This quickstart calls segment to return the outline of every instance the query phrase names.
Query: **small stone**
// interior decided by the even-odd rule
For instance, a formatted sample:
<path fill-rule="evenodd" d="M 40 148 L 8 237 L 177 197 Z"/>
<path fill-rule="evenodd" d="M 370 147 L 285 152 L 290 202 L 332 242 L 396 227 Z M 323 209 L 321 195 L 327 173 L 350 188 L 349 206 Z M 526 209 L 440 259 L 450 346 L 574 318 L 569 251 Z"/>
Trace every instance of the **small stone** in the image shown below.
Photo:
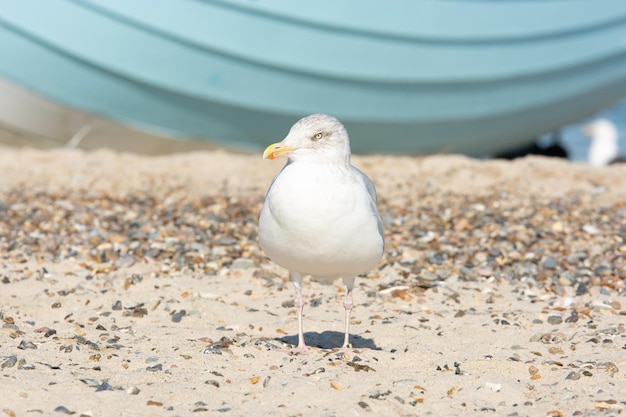
<path fill-rule="evenodd" d="M 388 396 L 392 393 L 391 390 L 387 390 L 383 392 L 377 390 L 377 391 L 369 395 L 369 398 L 380 400 L 385 400 L 387 396 Z"/>
<path fill-rule="evenodd" d="M 463 275 L 467 276 L 468 277 L 473 277 L 474 275 L 474 271 L 470 268 L 464 266 L 460 266 L 462 267 L 459 267 L 459 272 Z"/>
<path fill-rule="evenodd" d="M 133 387 L 130 387 L 126 390 L 127 394 L 132 395 L 136 395 L 140 393 L 140 389 L 136 386 L 131 386 Z"/>
<path fill-rule="evenodd" d="M 84 383 L 90 387 L 95 388 L 99 386 L 101 382 L 99 380 L 91 378 L 81 378 L 80 381 Z"/>
<path fill-rule="evenodd" d="M 601 233 L 601 232 L 596 226 L 588 224 L 587 224 L 582 227 L 583 231 L 589 234 L 593 235 L 597 235 Z"/>
<path fill-rule="evenodd" d="M 365 402 L 363 401 L 359 401 L 358 404 L 361 408 L 367 411 L 371 411 L 371 407 Z"/>
<path fill-rule="evenodd" d="M 182 319 L 186 314 L 186 310 L 181 310 L 177 312 L 174 312 L 171 317 L 172 322 L 179 323 Z"/>
<path fill-rule="evenodd" d="M 312 298 L 310 301 L 310 306 L 313 307 L 319 307 L 323 302 L 322 298 L 320 297 L 315 297 L 317 298 Z"/>
<path fill-rule="evenodd" d="M 542 266 L 546 269 L 556 269 L 557 267 L 557 262 L 554 258 L 548 257 L 543 261 Z"/>
<path fill-rule="evenodd" d="M 24 340 L 22 340 L 18 346 L 17 347 L 17 348 L 22 350 L 31 349 L 37 349 L 37 345 L 36 345 L 32 342 L 28 342 Z"/>
<path fill-rule="evenodd" d="M 580 379 L 580 373 L 575 371 L 571 371 L 566 377 L 565 379 L 568 380 L 576 380 Z"/>
<path fill-rule="evenodd" d="M 399 396 L 395 395 L 397 396 L 393 396 L 395 397 L 393 398 L 401 404 L 405 404 L 405 400 Z"/>
<path fill-rule="evenodd" d="M 330 386 L 334 389 L 338 391 L 341 391 L 342 389 L 341 385 L 340 385 L 335 381 L 330 381 Z"/>
<path fill-rule="evenodd" d="M 113 388 L 108 382 L 104 381 L 102 381 L 101 384 L 96 387 L 96 392 L 108 391 L 112 391 L 113 389 Z"/>
<path fill-rule="evenodd" d="M 156 364 L 158 365 L 151 366 L 146 368 L 146 371 L 151 372 L 163 371 L 162 370 L 162 364 Z"/>
<path fill-rule="evenodd" d="M 553 354 L 560 355 L 564 354 L 564 351 L 559 347 L 550 347 L 549 349 L 549 353 Z"/>
<path fill-rule="evenodd" d="M 17 357 L 14 355 L 12 355 L 5 361 L 0 365 L 0 369 L 11 368 L 17 363 Z"/>
<path fill-rule="evenodd" d="M 233 261 L 233 262 L 230 267 L 231 270 L 237 270 L 248 269 L 254 267 L 254 264 L 252 260 L 245 258 L 238 258 Z"/>
<path fill-rule="evenodd" d="M 402 251 L 401 258 L 403 263 L 413 263 L 417 261 L 421 255 L 421 252 L 415 249 L 411 248 L 407 248 Z"/>
<path fill-rule="evenodd" d="M 587 293 L 588 293 L 588 289 L 586 285 L 582 282 L 580 283 L 579 283 L 576 289 L 576 295 L 579 296 L 583 295 Z"/>
<path fill-rule="evenodd" d="M 488 267 L 482 267 L 477 269 L 477 273 L 479 276 L 488 277 L 492 276 L 493 274 L 493 269 Z"/>
<path fill-rule="evenodd" d="M 115 263 L 115 267 L 118 268 L 126 268 L 132 266 L 135 262 L 134 258 L 130 255 L 126 254 L 123 254 Z"/>
<path fill-rule="evenodd" d="M 424 281 L 435 281 L 439 279 L 438 275 L 431 273 L 426 272 L 422 272 L 419 277 L 419 280 Z"/>
<path fill-rule="evenodd" d="M 35 368 L 36 367 L 32 364 L 30 364 L 26 363 L 26 360 L 22 358 L 18 362 L 17 368 L 21 370 L 34 370 Z"/>
<path fill-rule="evenodd" d="M 561 232 L 564 230 L 563 223 L 559 221 L 555 222 L 551 225 L 552 230 L 556 232 Z"/>
<path fill-rule="evenodd" d="M 574 310 L 569 317 L 568 316 L 565 320 L 566 323 L 573 323 L 577 322 L 579 318 L 578 313 Z"/>
<path fill-rule="evenodd" d="M 556 325 L 561 324 L 563 321 L 562 317 L 559 315 L 549 315 L 547 319 L 547 321 L 549 324 Z"/>

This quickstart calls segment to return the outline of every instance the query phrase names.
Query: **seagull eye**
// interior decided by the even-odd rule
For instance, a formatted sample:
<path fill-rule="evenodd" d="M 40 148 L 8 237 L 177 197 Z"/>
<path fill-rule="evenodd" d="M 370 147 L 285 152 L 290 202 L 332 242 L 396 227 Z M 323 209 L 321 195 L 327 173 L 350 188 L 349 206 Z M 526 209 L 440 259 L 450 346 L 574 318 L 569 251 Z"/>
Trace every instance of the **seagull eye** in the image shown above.
<path fill-rule="evenodd" d="M 317 133 L 311 138 L 316 141 L 321 139 L 323 136 L 324 135 L 320 132 Z"/>

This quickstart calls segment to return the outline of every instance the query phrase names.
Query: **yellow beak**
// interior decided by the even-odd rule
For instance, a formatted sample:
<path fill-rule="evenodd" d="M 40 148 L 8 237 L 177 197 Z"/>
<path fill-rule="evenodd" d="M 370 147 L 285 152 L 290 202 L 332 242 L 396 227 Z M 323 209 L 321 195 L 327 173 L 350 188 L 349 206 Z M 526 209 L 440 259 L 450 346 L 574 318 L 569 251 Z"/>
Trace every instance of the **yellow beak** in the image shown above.
<path fill-rule="evenodd" d="M 263 159 L 268 159 L 273 160 L 281 156 L 287 155 L 291 152 L 295 150 L 296 148 L 291 147 L 283 145 L 281 141 L 270 145 L 265 149 L 263 155 Z"/>

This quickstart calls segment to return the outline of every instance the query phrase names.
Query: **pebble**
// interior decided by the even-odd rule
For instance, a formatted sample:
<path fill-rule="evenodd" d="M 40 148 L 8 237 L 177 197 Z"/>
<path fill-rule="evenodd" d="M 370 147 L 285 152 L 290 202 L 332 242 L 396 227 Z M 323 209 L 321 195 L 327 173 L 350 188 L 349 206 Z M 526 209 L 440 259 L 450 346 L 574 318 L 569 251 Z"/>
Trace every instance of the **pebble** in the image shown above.
<path fill-rule="evenodd" d="M 171 317 L 172 322 L 173 322 L 177 323 L 181 321 L 184 316 L 186 315 L 186 311 L 184 310 L 179 310 L 181 311 L 174 312 Z"/>
<path fill-rule="evenodd" d="M 422 252 L 416 249 L 410 248 L 405 248 L 402 252 L 401 258 L 401 262 L 411 264 L 409 263 L 414 263 L 419 260 L 419 258 L 424 255 L 423 254 Z"/>
<path fill-rule="evenodd" d="M 17 347 L 17 348 L 22 350 L 31 349 L 37 349 L 37 345 L 35 343 L 28 341 L 22 340 L 18 346 Z"/>
<path fill-rule="evenodd" d="M 439 279 L 439 275 L 431 273 L 426 272 L 419 274 L 419 280 L 424 281 L 432 282 L 437 280 Z"/>
<path fill-rule="evenodd" d="M 561 324 L 563 321 L 562 317 L 559 315 L 550 315 L 547 317 L 547 321 L 549 324 L 556 325 Z"/>
<path fill-rule="evenodd" d="M 370 398 L 378 400 L 384 400 L 393 392 L 390 390 L 383 391 L 377 390 L 370 394 L 369 397 Z"/>
<path fill-rule="evenodd" d="M 554 258 L 550 257 L 548 257 L 543 261 L 542 266 L 547 269 L 556 269 L 558 264 L 557 265 L 557 261 Z"/>
<path fill-rule="evenodd" d="M 371 407 L 367 403 L 363 401 L 359 401 L 358 404 L 363 410 L 367 411 L 371 411 Z"/>
<path fill-rule="evenodd" d="M 17 363 L 17 358 L 14 354 L 7 359 L 0 365 L 0 369 L 11 368 Z"/>
<path fill-rule="evenodd" d="M 255 266 L 254 262 L 252 260 L 244 258 L 238 258 L 233 261 L 233 262 L 230 267 L 231 270 L 242 270 L 249 269 Z"/>
<path fill-rule="evenodd" d="M 565 379 L 568 380 L 576 380 L 580 379 L 580 373 L 575 371 L 570 371 L 572 372 L 569 372 Z"/>
<path fill-rule="evenodd" d="M 141 390 L 136 386 L 132 386 L 128 388 L 127 387 L 126 393 L 130 395 L 135 395 L 139 394 Z"/>
<path fill-rule="evenodd" d="M 17 368 L 21 370 L 34 370 L 35 368 L 36 367 L 32 364 L 26 363 L 26 360 L 24 359 L 20 359 L 18 362 Z"/>
<path fill-rule="evenodd" d="M 130 267 L 135 264 L 135 260 L 134 257 L 128 254 L 125 254 L 115 261 L 114 265 L 116 269 L 126 268 Z"/>
<path fill-rule="evenodd" d="M 74 414 L 74 412 L 70 411 L 67 407 L 60 405 L 62 406 L 57 406 L 54 410 L 55 412 L 67 414 Z"/>
<path fill-rule="evenodd" d="M 588 293 L 588 288 L 586 284 L 582 282 L 581 282 L 577 285 L 576 290 L 576 295 L 579 296 L 583 295 Z"/>
<path fill-rule="evenodd" d="M 566 323 L 575 323 L 577 322 L 579 318 L 578 313 L 574 310 L 569 317 L 568 316 L 565 320 Z"/>
<path fill-rule="evenodd" d="M 467 277 L 473 277 L 474 275 L 474 271 L 470 268 L 463 266 L 462 265 L 459 269 L 459 272 Z"/>
<path fill-rule="evenodd" d="M 494 272 L 492 268 L 486 267 L 481 267 L 476 270 L 478 275 L 484 277 L 488 277 L 492 276 Z"/>
<path fill-rule="evenodd" d="M 161 364 L 157 364 L 153 366 L 146 367 L 146 371 L 151 372 L 155 372 L 162 371 L 163 367 L 163 365 Z"/>
<path fill-rule="evenodd" d="M 113 389 L 113 388 L 108 382 L 104 381 L 102 381 L 96 388 L 96 392 L 108 391 L 112 391 Z"/>
<path fill-rule="evenodd" d="M 585 224 L 582 228 L 584 232 L 585 232 L 591 235 L 597 235 L 602 233 L 596 226 L 589 224 Z"/>

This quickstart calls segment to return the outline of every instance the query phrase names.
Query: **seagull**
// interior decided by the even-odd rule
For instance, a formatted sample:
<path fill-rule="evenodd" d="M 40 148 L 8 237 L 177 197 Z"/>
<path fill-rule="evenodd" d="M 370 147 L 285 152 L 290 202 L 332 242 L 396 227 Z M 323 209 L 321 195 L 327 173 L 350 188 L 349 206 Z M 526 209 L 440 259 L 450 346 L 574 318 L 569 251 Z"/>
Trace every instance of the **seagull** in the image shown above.
<path fill-rule="evenodd" d="M 271 160 L 284 156 L 288 158 L 283 168 L 274 178 L 265 196 L 259 219 L 259 243 L 264 252 L 272 261 L 288 270 L 295 287 L 294 305 L 298 316 L 298 345 L 291 353 L 309 353 L 303 334 L 303 316 L 302 277 L 308 275 L 322 282 L 329 283 L 340 277 L 347 288 L 343 303 L 345 310 L 345 333 L 342 347 L 349 347 L 349 331 L 351 311 L 353 306 L 352 294 L 356 275 L 368 272 L 376 267 L 383 255 L 384 245 L 383 227 L 377 207 L 377 195 L 372 181 L 362 172 L 351 164 L 351 155 L 349 139 L 346 129 L 336 118 L 323 114 L 313 114 L 296 122 L 282 141 L 268 146 L 263 153 L 263 158 Z"/>
<path fill-rule="evenodd" d="M 582 132 L 587 136 L 591 138 L 591 143 L 589 150 L 588 162 L 592 165 L 597 166 L 604 166 L 620 162 L 625 162 L 625 159 L 619 155 L 618 139 L 619 135 L 617 130 L 614 124 L 608 120 L 604 119 L 598 119 L 582 127 Z"/>

